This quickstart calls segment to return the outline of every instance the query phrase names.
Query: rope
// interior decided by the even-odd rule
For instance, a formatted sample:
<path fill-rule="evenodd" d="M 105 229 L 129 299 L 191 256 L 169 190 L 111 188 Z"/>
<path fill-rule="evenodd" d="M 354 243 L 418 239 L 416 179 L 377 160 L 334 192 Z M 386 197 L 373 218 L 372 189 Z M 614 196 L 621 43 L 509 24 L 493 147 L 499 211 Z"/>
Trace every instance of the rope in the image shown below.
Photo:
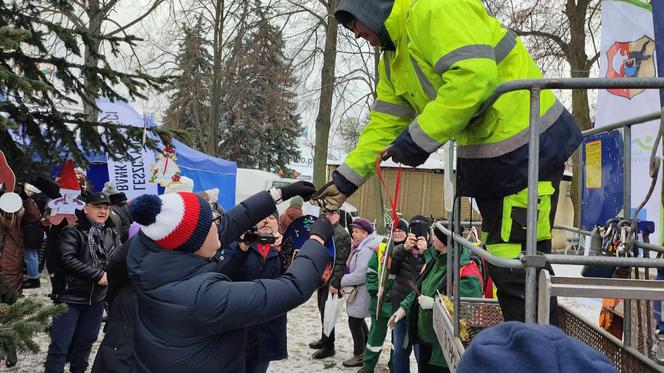
<path fill-rule="evenodd" d="M 397 211 L 398 206 L 398 202 L 401 180 L 401 175 L 402 167 L 400 163 L 397 170 L 395 190 L 393 198 L 387 190 L 387 185 L 382 175 L 381 166 L 380 167 L 381 159 L 382 161 L 380 152 L 376 158 L 375 165 L 377 175 L 379 178 L 382 188 L 386 191 L 390 205 L 392 216 L 392 232 L 397 225 L 399 218 Z"/>

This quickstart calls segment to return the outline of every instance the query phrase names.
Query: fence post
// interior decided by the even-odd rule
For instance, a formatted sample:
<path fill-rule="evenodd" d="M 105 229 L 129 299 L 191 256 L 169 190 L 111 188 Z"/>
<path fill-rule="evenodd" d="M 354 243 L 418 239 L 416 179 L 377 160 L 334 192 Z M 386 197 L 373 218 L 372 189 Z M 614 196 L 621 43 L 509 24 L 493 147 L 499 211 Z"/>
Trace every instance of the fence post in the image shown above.
<path fill-rule="evenodd" d="M 530 91 L 530 115 L 529 138 L 528 182 L 527 232 L 526 249 L 527 256 L 532 256 L 536 254 L 537 242 L 538 193 L 539 165 L 539 140 L 540 130 L 539 126 L 540 110 L 540 87 L 533 87 Z M 537 269 L 534 267 L 526 267 L 525 308 L 525 323 L 536 323 L 536 305 L 537 301 L 536 296 L 536 275 Z"/>
<path fill-rule="evenodd" d="M 459 312 L 460 306 L 460 295 L 458 294 L 460 279 L 460 262 L 461 248 L 459 243 L 455 239 L 453 246 L 453 277 L 454 275 L 453 286 L 456 286 L 457 293 L 453 294 L 454 318 L 453 323 L 454 335 L 459 338 L 460 330 L 460 316 Z M 461 235 L 461 216 L 460 212 L 461 208 L 461 196 L 455 196 L 454 213 L 454 230 L 452 234 Z M 448 248 L 448 257 L 449 255 L 449 246 Z"/>
<path fill-rule="evenodd" d="M 630 219 L 631 215 L 631 127 L 627 126 L 623 128 L 624 140 L 624 203 L 623 214 L 625 219 Z M 632 346 L 632 336 L 631 299 L 624 299 L 623 324 L 623 331 L 624 333 L 623 342 L 625 346 Z"/>
<path fill-rule="evenodd" d="M 445 178 L 450 178 L 450 180 L 456 180 L 456 178 L 452 179 L 453 175 L 455 175 L 454 166 L 455 153 L 453 140 L 450 140 L 450 149 L 448 153 L 447 165 L 445 171 Z M 452 211 L 448 213 L 448 228 L 452 233 L 456 232 L 455 229 L 454 222 L 456 205 L 455 204 L 456 200 L 454 199 Z M 449 235 L 447 245 L 448 249 L 447 262 L 447 266 L 448 270 L 453 267 L 452 257 L 449 252 L 454 246 L 454 242 L 453 235 Z M 447 276 L 446 293 L 448 297 L 452 296 L 452 286 L 453 276 Z M 454 183 L 454 188 L 456 189 L 456 182 Z M 454 191 L 454 195 L 456 195 L 456 190 Z"/>

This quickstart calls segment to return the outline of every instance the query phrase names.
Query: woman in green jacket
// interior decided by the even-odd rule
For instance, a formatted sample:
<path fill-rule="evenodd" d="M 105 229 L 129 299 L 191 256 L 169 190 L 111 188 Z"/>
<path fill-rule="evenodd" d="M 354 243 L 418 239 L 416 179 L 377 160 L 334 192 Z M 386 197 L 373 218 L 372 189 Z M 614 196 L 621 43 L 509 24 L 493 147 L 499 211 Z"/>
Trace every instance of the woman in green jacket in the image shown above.
<path fill-rule="evenodd" d="M 416 350 L 416 355 L 418 362 L 418 369 L 420 373 L 449 371 L 440 345 L 433 329 L 433 312 L 434 298 L 438 292 L 446 295 L 447 272 L 447 238 L 439 229 L 434 229 L 433 245 L 428 248 L 425 254 L 425 265 L 416 282 L 419 297 L 414 290 L 401 302 L 400 307 L 389 320 L 388 325 L 392 327 L 402 318 L 408 316 L 408 336 L 404 342 L 419 346 Z M 480 298 L 482 294 L 482 286 L 481 275 L 474 261 L 471 261 L 467 249 L 462 249 L 460 262 L 461 268 L 461 278 L 458 287 L 460 297 L 469 297 Z"/>

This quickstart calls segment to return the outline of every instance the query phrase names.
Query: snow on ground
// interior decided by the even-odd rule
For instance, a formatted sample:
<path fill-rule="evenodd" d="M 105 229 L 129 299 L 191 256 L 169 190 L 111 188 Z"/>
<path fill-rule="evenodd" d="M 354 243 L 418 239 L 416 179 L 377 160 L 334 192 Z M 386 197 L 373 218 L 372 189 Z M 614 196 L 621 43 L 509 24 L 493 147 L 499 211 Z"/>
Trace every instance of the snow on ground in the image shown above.
<path fill-rule="evenodd" d="M 598 325 L 598 321 L 602 299 L 594 298 L 582 298 L 558 297 L 559 303 L 567 306 L 576 314 L 582 318 L 588 323 L 592 325 Z M 582 277 L 581 272 L 582 266 L 568 265 L 553 265 L 554 272 L 556 276 L 565 277 Z"/>
<path fill-rule="evenodd" d="M 320 317 L 318 312 L 315 293 L 309 301 L 288 313 L 288 342 L 289 358 L 284 360 L 271 363 L 268 372 L 309 373 L 322 371 L 331 372 L 355 372 L 360 368 L 347 368 L 342 365 L 343 361 L 352 357 L 352 340 L 348 325 L 346 312 L 342 313 L 336 325 L 336 356 L 322 360 L 314 360 L 310 355 L 315 351 L 310 349 L 308 344 L 320 338 Z M 40 333 L 34 338 L 40 347 L 40 351 L 37 355 L 29 354 L 19 354 L 19 361 L 16 367 L 10 369 L 5 367 L 4 362 L 0 362 L 0 373 L 32 373 L 43 372 L 43 364 L 45 360 L 49 342 L 49 337 L 47 333 Z M 47 276 L 42 276 L 42 287 L 38 289 L 28 289 L 23 292 L 26 297 L 35 297 L 44 302 L 49 302 L 50 284 Z M 391 339 L 388 334 L 375 372 L 379 373 L 388 372 L 387 364 L 389 356 Z M 101 330 L 98 340 L 93 347 L 89 362 L 92 366 L 98 346 L 104 336 Z M 411 372 L 417 371 L 414 355 L 411 355 Z M 371 319 L 366 319 L 369 326 Z"/>
<path fill-rule="evenodd" d="M 342 312 L 336 327 L 336 356 L 321 360 L 313 360 L 310 355 L 315 351 L 309 348 L 308 344 L 320 338 L 320 318 L 317 307 L 315 293 L 310 300 L 288 314 L 288 342 L 289 358 L 284 360 L 271 363 L 268 372 L 309 373 L 322 371 L 333 372 L 355 372 L 360 368 L 346 368 L 341 363 L 352 356 L 352 339 L 348 326 L 346 313 Z M 20 354 L 18 366 L 8 369 L 0 361 L 0 372 L 23 373 L 33 373 L 43 371 L 43 367 L 49 342 L 49 336 L 45 333 L 41 333 L 34 338 L 40 347 L 40 351 L 37 355 L 27 354 Z M 568 306 L 588 322 L 596 326 L 601 305 L 601 299 L 577 298 L 566 298 L 560 297 L 559 302 Z M 44 276 L 42 280 L 42 287 L 38 289 L 29 289 L 24 291 L 25 297 L 36 297 L 45 302 L 49 302 L 50 284 L 48 278 Z M 557 276 L 570 277 L 580 277 L 581 266 L 561 265 L 554 265 L 554 270 Z M 390 348 L 390 338 L 388 333 L 376 371 L 380 373 L 388 371 L 387 364 Z M 94 360 L 98 345 L 103 337 L 103 332 L 100 331 L 99 340 L 94 344 L 90 359 L 90 366 Z M 415 359 L 411 354 L 411 371 L 417 371 Z M 369 326 L 371 319 L 366 319 Z"/>

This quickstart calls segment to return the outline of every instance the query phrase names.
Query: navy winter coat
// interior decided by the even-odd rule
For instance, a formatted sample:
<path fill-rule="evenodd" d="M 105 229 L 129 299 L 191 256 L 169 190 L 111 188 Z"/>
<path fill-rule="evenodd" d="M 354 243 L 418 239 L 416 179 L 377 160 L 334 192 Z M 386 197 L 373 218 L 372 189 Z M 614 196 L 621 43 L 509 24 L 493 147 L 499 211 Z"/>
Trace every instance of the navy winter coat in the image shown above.
<path fill-rule="evenodd" d="M 251 327 L 247 329 L 247 333 L 246 356 L 248 360 L 272 361 L 284 359 L 288 356 L 287 345 L 287 317 L 285 313 L 284 314 L 265 322 Z M 266 258 L 264 260 L 259 251 L 256 244 L 252 244 L 247 257 L 242 268 L 242 274 L 239 281 L 251 281 L 259 279 L 274 279 L 280 277 L 284 272 L 281 257 L 275 248 L 271 247 Z M 234 257 L 242 253 L 237 245 L 232 245 L 224 251 L 224 254 Z"/>
<path fill-rule="evenodd" d="M 229 282 L 227 277 L 214 271 L 216 266 L 207 259 L 190 253 L 164 251 L 140 232 L 139 239 L 132 241 L 127 260 L 128 272 L 138 292 L 138 315 L 134 331 L 136 371 L 165 373 L 172 372 L 244 372 L 245 365 L 246 328 L 274 318 L 307 301 L 320 282 L 321 276 L 329 257 L 324 247 L 314 241 L 307 242 L 287 272 L 279 278 L 244 282 Z M 222 220 L 222 245 L 227 246 L 229 238 L 238 236 L 276 208 L 268 193 L 259 193 L 230 211 Z"/>

